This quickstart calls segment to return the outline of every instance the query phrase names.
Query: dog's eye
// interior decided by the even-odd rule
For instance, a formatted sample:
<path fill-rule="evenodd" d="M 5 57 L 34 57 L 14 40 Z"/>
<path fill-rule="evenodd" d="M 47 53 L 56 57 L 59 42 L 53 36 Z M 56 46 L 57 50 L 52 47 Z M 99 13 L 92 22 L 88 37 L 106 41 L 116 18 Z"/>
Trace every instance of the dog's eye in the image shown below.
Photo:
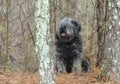
<path fill-rule="evenodd" d="M 78 23 L 75 21 L 70 22 L 75 26 L 78 26 Z"/>
<path fill-rule="evenodd" d="M 81 27 L 80 24 L 75 21 L 70 22 L 76 27 L 77 27 L 78 31 L 81 31 Z"/>

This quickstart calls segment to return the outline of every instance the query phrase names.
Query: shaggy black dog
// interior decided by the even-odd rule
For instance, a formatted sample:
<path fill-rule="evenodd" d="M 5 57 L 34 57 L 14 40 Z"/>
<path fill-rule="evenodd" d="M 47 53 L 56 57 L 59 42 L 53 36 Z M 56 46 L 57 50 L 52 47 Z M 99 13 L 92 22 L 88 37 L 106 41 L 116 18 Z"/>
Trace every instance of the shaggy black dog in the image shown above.
<path fill-rule="evenodd" d="M 55 40 L 57 41 L 55 42 L 56 48 L 56 55 L 55 53 L 56 61 L 56 68 L 57 72 L 62 73 L 67 73 L 65 72 L 69 73 L 73 71 L 77 71 L 81 69 L 82 66 L 82 70 L 86 71 L 85 72 L 89 71 L 89 66 L 88 62 L 84 59 L 83 52 L 83 46 L 81 37 L 79 33 L 81 30 L 81 25 L 73 19 L 69 18 L 64 18 L 61 22 L 56 30 Z"/>

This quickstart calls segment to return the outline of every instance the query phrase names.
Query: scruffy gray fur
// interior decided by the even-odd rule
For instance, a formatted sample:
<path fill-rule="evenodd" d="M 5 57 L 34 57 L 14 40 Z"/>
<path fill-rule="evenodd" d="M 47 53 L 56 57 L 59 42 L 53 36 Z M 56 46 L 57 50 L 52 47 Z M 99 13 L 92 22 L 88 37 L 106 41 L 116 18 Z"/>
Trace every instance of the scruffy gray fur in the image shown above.
<path fill-rule="evenodd" d="M 84 59 L 83 52 L 83 43 L 81 37 L 82 36 L 78 33 L 81 31 L 81 26 L 78 22 L 71 18 L 64 18 L 60 23 L 56 29 L 55 41 L 57 42 L 55 42 L 56 48 L 56 55 L 55 53 L 56 61 L 56 71 L 60 73 L 71 73 L 73 71 L 77 71 L 81 69 L 82 66 L 82 70 L 86 71 L 85 72 L 89 71 L 89 63 Z"/>

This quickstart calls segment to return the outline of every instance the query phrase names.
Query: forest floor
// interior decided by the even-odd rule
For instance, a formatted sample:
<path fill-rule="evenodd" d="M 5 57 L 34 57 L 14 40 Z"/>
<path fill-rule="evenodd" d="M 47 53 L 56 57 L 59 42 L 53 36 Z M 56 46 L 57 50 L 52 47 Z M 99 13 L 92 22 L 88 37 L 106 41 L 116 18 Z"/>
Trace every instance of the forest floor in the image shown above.
<path fill-rule="evenodd" d="M 103 81 L 101 82 L 97 81 L 97 77 L 99 73 L 99 70 L 95 69 L 97 70 L 92 70 L 91 72 L 85 73 L 82 72 L 77 75 L 75 73 L 67 74 L 57 74 L 56 79 L 56 84 L 120 84 L 120 83 L 116 83 L 112 81 L 103 82 Z M 3 72 L 3 70 L 1 71 L 0 72 L 0 84 L 39 84 L 39 77 L 38 73 L 24 73 L 12 72 L 4 70 Z"/>

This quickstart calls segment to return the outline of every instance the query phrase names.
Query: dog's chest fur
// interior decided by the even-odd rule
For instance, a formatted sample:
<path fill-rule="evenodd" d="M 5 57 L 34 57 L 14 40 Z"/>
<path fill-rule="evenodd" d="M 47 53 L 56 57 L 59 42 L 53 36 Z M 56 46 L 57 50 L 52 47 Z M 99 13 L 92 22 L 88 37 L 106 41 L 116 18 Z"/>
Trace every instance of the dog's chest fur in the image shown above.
<path fill-rule="evenodd" d="M 59 41 L 57 42 L 56 43 L 57 47 L 56 48 L 57 53 L 60 53 L 60 56 L 58 57 L 62 58 L 60 57 L 65 58 L 73 58 L 71 59 L 75 58 L 74 59 L 78 57 L 78 52 L 82 52 L 82 45 L 81 47 L 82 44 L 78 42 L 80 41 L 72 41 L 68 43 L 63 43 Z"/>
<path fill-rule="evenodd" d="M 61 48 L 61 51 L 67 54 L 68 52 L 68 54 L 72 52 L 73 50 L 77 49 L 76 45 L 73 43 L 69 43 L 71 44 L 63 44 L 65 45 L 61 44 L 57 47 Z"/>

